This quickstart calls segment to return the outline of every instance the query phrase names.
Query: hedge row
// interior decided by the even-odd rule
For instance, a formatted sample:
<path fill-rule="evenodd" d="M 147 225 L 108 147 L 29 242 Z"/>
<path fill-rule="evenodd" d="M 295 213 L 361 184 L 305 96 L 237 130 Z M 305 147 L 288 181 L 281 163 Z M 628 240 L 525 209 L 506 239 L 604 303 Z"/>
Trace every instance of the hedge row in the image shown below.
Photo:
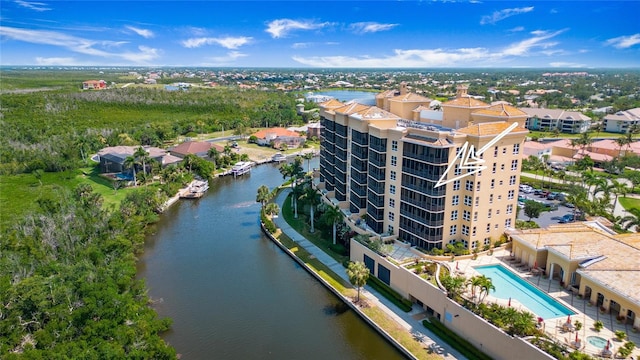
<path fill-rule="evenodd" d="M 398 293 L 391 288 L 376 277 L 370 276 L 366 283 L 369 285 L 382 295 L 393 303 L 397 306 L 403 311 L 408 312 L 412 309 L 412 304 L 409 300 L 405 299 Z"/>
<path fill-rule="evenodd" d="M 483 353 L 466 340 L 462 338 L 454 332 L 442 324 L 439 320 L 432 318 L 433 321 L 423 320 L 423 324 L 426 328 L 435 333 L 438 337 L 457 350 L 463 355 L 470 360 L 490 360 L 492 358 Z"/>

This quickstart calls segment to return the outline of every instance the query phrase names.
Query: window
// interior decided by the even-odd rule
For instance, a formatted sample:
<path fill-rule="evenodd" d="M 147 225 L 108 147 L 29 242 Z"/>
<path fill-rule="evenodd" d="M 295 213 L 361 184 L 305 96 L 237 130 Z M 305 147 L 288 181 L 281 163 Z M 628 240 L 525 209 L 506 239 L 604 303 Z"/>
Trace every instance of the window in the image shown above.
<path fill-rule="evenodd" d="M 389 207 L 391 208 L 395 208 L 395 199 L 389 199 Z"/>
<path fill-rule="evenodd" d="M 476 184 L 476 191 L 480 191 L 480 186 L 481 182 L 479 180 Z"/>
<path fill-rule="evenodd" d="M 473 216 L 475 222 L 476 221 L 478 220 L 478 212 L 476 212 L 478 211 L 474 212 L 474 218 Z"/>
<path fill-rule="evenodd" d="M 495 188 L 495 179 L 491 179 L 491 183 L 490 188 L 493 189 Z"/>
<path fill-rule="evenodd" d="M 462 171 L 460 168 L 459 164 L 456 164 L 454 167 L 454 175 L 461 175 Z"/>
<path fill-rule="evenodd" d="M 459 204 L 459 195 L 454 195 L 452 198 L 452 205 L 455 206 Z"/>
<path fill-rule="evenodd" d="M 501 171 L 504 171 L 505 167 L 505 164 L 501 164 Z"/>
<path fill-rule="evenodd" d="M 511 170 L 517 170 L 518 166 L 518 160 L 516 159 L 514 160 L 512 160 L 511 166 Z"/>
<path fill-rule="evenodd" d="M 492 204 L 493 202 L 493 194 L 490 194 L 489 197 L 489 203 Z"/>
<path fill-rule="evenodd" d="M 479 200 L 480 200 L 479 196 L 475 198 L 475 206 L 479 206 Z"/>
<path fill-rule="evenodd" d="M 464 198 L 464 205 L 469 206 L 473 205 L 472 204 L 472 197 L 468 195 L 465 195 Z"/>
<path fill-rule="evenodd" d="M 509 185 L 515 185 L 516 183 L 516 175 L 512 175 L 510 176 Z"/>
<path fill-rule="evenodd" d="M 510 200 L 513 199 L 514 197 L 515 190 L 509 190 L 508 193 L 508 198 L 506 198 Z"/>
<path fill-rule="evenodd" d="M 499 208 L 497 211 L 496 209 L 496 215 L 500 215 L 501 212 Z"/>
<path fill-rule="evenodd" d="M 493 165 L 492 169 L 492 173 L 494 173 L 495 175 L 497 167 L 497 163 L 494 162 Z"/>
<path fill-rule="evenodd" d="M 513 149 L 513 154 L 515 155 L 519 154 L 519 150 L 520 144 L 514 144 Z"/>
<path fill-rule="evenodd" d="M 511 218 L 507 219 L 506 219 L 505 223 L 505 227 L 509 228 L 510 226 L 511 228 Z"/>
<path fill-rule="evenodd" d="M 507 204 L 506 210 L 506 214 L 512 214 L 513 212 L 513 204 L 509 204 L 508 206 Z"/>
<path fill-rule="evenodd" d="M 494 157 L 497 157 L 498 155 L 498 148 L 496 145 L 494 148 Z"/>
<path fill-rule="evenodd" d="M 498 195 L 498 200 L 499 202 L 502 198 L 502 195 L 500 195 L 502 194 Z"/>
<path fill-rule="evenodd" d="M 507 149 L 505 146 L 502 150 L 502 153 L 505 154 L 507 153 Z"/>
<path fill-rule="evenodd" d="M 469 191 L 473 191 L 473 187 L 474 187 L 473 181 L 469 180 L 467 180 L 466 179 L 465 190 Z"/>
<path fill-rule="evenodd" d="M 485 247 L 487 245 L 490 245 L 490 239 L 492 238 L 488 237 L 486 239 L 485 237 L 483 244 L 484 242 Z"/>
<path fill-rule="evenodd" d="M 391 143 L 391 150 L 393 151 L 397 151 L 398 149 L 398 142 L 395 140 L 394 139 Z"/>
<path fill-rule="evenodd" d="M 503 180 L 500 180 L 499 182 L 499 186 L 502 186 L 503 184 Z"/>
<path fill-rule="evenodd" d="M 395 194 L 396 192 L 396 186 L 394 185 L 390 185 L 390 192 L 391 194 Z"/>
<path fill-rule="evenodd" d="M 471 244 L 471 248 L 474 249 L 478 248 L 477 247 L 477 241 L 473 241 Z"/>
<path fill-rule="evenodd" d="M 468 226 L 463 224 L 462 227 L 462 231 L 461 231 L 463 235 L 469 235 L 469 228 Z"/>
<path fill-rule="evenodd" d="M 453 181 L 453 191 L 456 191 L 460 189 L 460 180 L 457 180 Z"/>
<path fill-rule="evenodd" d="M 492 209 L 488 209 L 487 217 L 490 218 L 492 217 Z"/>
<path fill-rule="evenodd" d="M 489 222 L 486 227 L 486 231 L 488 234 L 491 230 L 491 225 Z"/>
<path fill-rule="evenodd" d="M 395 214 L 393 212 L 389 212 L 388 217 L 390 221 L 394 221 L 395 217 Z"/>
<path fill-rule="evenodd" d="M 397 157 L 395 156 L 391 156 L 391 166 L 397 166 Z"/>
<path fill-rule="evenodd" d="M 451 213 L 451 220 L 457 220 L 458 218 L 458 210 L 453 210 Z"/>
<path fill-rule="evenodd" d="M 393 234 L 394 230 L 394 229 L 393 225 L 388 225 L 388 233 Z"/>
<path fill-rule="evenodd" d="M 498 226 L 500 226 L 496 223 L 494 228 L 497 229 L 498 229 Z"/>
<path fill-rule="evenodd" d="M 396 180 L 397 173 L 395 172 L 397 171 L 392 171 L 394 170 L 390 171 L 390 179 L 392 180 Z"/>
<path fill-rule="evenodd" d="M 468 221 L 470 221 L 470 212 L 466 210 L 463 210 L 463 220 Z"/>
<path fill-rule="evenodd" d="M 452 225 L 450 228 L 450 235 L 456 235 L 457 231 L 457 225 Z"/>
<path fill-rule="evenodd" d="M 472 229 L 472 236 L 476 236 L 477 232 L 477 228 L 475 225 Z"/>

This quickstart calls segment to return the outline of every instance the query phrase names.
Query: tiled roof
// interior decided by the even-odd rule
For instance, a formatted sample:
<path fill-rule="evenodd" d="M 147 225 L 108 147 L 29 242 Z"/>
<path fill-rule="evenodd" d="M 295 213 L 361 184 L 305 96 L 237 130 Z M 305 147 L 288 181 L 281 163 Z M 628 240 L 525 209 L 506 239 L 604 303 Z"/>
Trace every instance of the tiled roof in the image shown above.
<path fill-rule="evenodd" d="M 640 108 L 633 108 L 635 109 L 631 109 L 624 111 L 619 111 L 613 114 L 606 115 L 603 120 L 615 120 L 632 121 L 636 121 L 640 120 Z"/>
<path fill-rule="evenodd" d="M 466 107 L 471 108 L 484 107 L 488 107 L 489 105 L 484 102 L 481 101 L 471 97 L 458 97 L 458 98 L 446 102 L 441 105 L 443 106 Z"/>
<path fill-rule="evenodd" d="M 585 120 L 590 120 L 589 117 L 577 111 L 571 111 L 559 109 L 533 108 L 523 107 L 518 109 L 526 114 L 530 118 L 536 117 L 540 119 L 562 119 Z"/>
<path fill-rule="evenodd" d="M 347 114 L 360 113 L 364 111 L 368 108 L 370 107 L 370 106 L 357 103 L 354 102 L 343 106 L 339 108 L 334 109 L 335 112 L 343 114 Z"/>
<path fill-rule="evenodd" d="M 519 109 L 507 104 L 495 104 L 488 108 L 474 111 L 473 114 L 478 114 L 494 116 L 515 117 L 523 117 L 528 115 Z"/>
<path fill-rule="evenodd" d="M 301 137 L 298 132 L 288 130 L 284 128 L 276 128 L 264 129 L 257 132 L 251 135 L 258 137 L 256 138 L 260 139 L 264 139 L 268 137 L 274 138 L 277 137 Z"/>
<path fill-rule="evenodd" d="M 419 112 L 423 110 L 430 110 L 432 109 L 428 106 L 424 105 L 420 105 L 418 106 L 411 111 L 415 112 Z"/>
<path fill-rule="evenodd" d="M 397 90 L 391 89 L 393 90 L 387 90 L 376 94 L 375 98 L 381 98 L 392 97 L 396 95 L 396 94 L 400 92 Z"/>
<path fill-rule="evenodd" d="M 479 136 L 484 136 L 495 135 L 499 134 L 510 126 L 511 126 L 511 123 L 503 122 L 491 122 L 487 123 L 479 123 L 455 130 L 456 132 L 460 132 L 468 135 Z M 513 129 L 512 128 L 511 133 L 522 132 L 529 132 L 525 128 L 517 127 Z"/>
<path fill-rule="evenodd" d="M 579 268 L 578 272 L 593 279 L 640 304 L 640 295 L 636 289 L 640 289 L 640 241 L 640 234 L 612 235 L 593 228 L 583 223 L 574 223 L 563 225 L 553 225 L 546 229 L 525 230 L 511 234 L 517 238 L 530 244 L 538 249 L 547 248 L 551 249 L 567 258 L 580 261 L 585 261 L 602 257 L 597 261 L 587 263 Z"/>
<path fill-rule="evenodd" d="M 184 142 L 170 150 L 173 153 L 183 154 L 185 155 L 189 154 L 206 153 L 212 146 L 212 144 L 208 142 L 194 141 L 188 141 Z"/>
<path fill-rule="evenodd" d="M 428 102 L 432 101 L 432 100 L 424 96 L 413 93 L 409 93 L 397 96 L 396 96 L 390 99 L 390 101 L 415 102 Z"/>
<path fill-rule="evenodd" d="M 351 113 L 351 117 L 359 118 L 367 120 L 386 119 L 392 119 L 396 120 L 400 119 L 400 117 L 392 113 L 379 108 L 375 106 L 370 106 L 362 111 L 355 113 Z"/>
<path fill-rule="evenodd" d="M 335 99 L 330 99 L 330 100 L 320 103 L 319 106 L 323 108 L 329 109 L 333 109 L 341 107 L 345 105 L 345 104 Z"/>

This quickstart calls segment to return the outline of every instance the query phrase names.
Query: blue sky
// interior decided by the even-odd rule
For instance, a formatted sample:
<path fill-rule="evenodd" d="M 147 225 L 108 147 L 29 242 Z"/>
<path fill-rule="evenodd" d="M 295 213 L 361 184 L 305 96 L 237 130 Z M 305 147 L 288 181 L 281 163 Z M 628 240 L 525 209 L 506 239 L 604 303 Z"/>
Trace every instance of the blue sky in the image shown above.
<path fill-rule="evenodd" d="M 3 0 L 0 6 L 0 65 L 155 66 L 186 66 L 356 68 L 486 68 L 532 67 L 557 68 L 640 67 L 640 1 L 380 1 L 179 1 L 91 1 Z"/>

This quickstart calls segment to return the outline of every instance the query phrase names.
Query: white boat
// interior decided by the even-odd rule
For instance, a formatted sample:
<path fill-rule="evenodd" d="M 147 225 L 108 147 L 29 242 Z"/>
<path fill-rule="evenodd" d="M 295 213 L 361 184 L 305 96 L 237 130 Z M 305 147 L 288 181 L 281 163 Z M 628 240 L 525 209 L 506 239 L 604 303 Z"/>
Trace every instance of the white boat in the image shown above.
<path fill-rule="evenodd" d="M 277 153 L 272 156 L 272 161 L 275 162 L 281 162 L 286 161 L 286 156 L 281 153 Z"/>
<path fill-rule="evenodd" d="M 190 199 L 199 198 L 203 196 L 209 188 L 208 181 L 200 180 L 195 180 L 181 193 L 180 197 Z"/>
<path fill-rule="evenodd" d="M 252 163 L 253 162 L 238 162 L 232 167 L 231 172 L 234 176 L 234 177 L 242 175 L 251 171 Z"/>

